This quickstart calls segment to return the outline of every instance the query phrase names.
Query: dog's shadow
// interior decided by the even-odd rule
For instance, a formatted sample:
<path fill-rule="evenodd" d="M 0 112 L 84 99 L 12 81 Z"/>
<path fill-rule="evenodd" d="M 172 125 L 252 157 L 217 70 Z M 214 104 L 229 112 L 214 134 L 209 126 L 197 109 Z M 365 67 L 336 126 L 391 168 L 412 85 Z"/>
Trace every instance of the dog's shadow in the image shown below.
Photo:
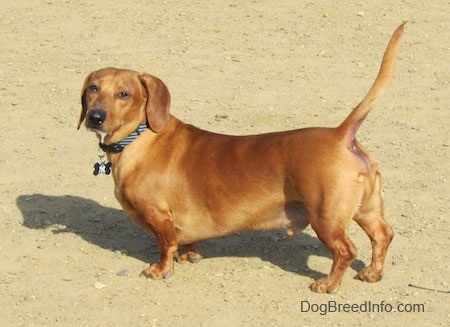
<path fill-rule="evenodd" d="M 51 229 L 53 233 L 74 233 L 90 243 L 112 251 L 118 251 L 145 262 L 156 262 L 160 259 L 157 245 L 152 237 L 140 229 L 120 210 L 102 206 L 95 201 L 75 196 L 51 196 L 39 194 L 18 196 L 16 203 L 24 218 L 24 226 L 33 229 Z M 331 254 L 317 238 L 302 233 L 292 239 L 287 239 L 284 232 L 278 231 L 263 232 L 257 231 L 238 234 L 202 242 L 203 254 L 205 259 L 213 257 L 258 257 L 262 260 L 273 264 L 287 271 L 293 272 L 316 279 L 327 276 L 324 272 L 318 272 L 309 268 L 307 263 L 309 256 L 319 256 L 331 259 Z M 351 267 L 359 272 L 364 266 L 364 262 L 355 259 Z"/>

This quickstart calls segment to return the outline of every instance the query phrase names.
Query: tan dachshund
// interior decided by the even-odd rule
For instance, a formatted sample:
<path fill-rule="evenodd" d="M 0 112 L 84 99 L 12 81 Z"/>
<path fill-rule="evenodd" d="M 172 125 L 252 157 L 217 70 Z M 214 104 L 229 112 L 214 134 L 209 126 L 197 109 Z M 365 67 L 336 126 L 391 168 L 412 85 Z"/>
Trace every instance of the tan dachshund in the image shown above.
<path fill-rule="evenodd" d="M 160 261 L 149 266 L 141 274 L 154 279 L 168 278 L 174 271 L 174 259 L 178 257 L 178 262 L 196 262 L 202 258 L 199 241 L 243 231 L 285 228 L 289 237 L 293 237 L 310 224 L 320 240 L 332 251 L 333 263 L 329 275 L 314 282 L 310 289 L 322 293 L 337 292 L 346 269 L 357 256 L 357 249 L 346 233 L 351 219 L 355 220 L 368 235 L 372 245 L 372 260 L 370 265 L 358 273 L 357 277 L 363 281 L 376 282 L 381 278 L 386 254 L 393 235 L 391 227 L 385 222 L 380 173 L 376 164 L 356 139 L 357 130 L 371 109 L 376 98 L 392 79 L 395 57 L 404 26 L 404 22 L 395 31 L 386 49 L 378 76 L 366 96 L 337 128 L 309 128 L 251 136 L 231 136 L 212 133 L 182 122 L 169 113 L 170 95 L 166 85 L 156 77 L 124 69 L 106 68 L 88 74 L 82 89 L 82 110 L 78 126 L 85 120 L 86 127 L 98 134 L 100 145 L 107 154 L 115 184 L 115 195 L 125 211 L 135 223 L 154 236 L 160 249 Z M 183 251 L 178 255 L 178 245 L 184 245 Z"/>

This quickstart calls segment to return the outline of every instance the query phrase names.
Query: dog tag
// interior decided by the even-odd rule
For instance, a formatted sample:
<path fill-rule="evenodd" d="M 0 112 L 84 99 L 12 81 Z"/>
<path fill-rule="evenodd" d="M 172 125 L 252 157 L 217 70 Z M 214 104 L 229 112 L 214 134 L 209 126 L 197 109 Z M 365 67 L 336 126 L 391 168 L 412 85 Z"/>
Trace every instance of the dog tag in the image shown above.
<path fill-rule="evenodd" d="M 98 152 L 98 156 L 100 160 L 100 164 L 98 162 L 94 164 L 94 169 L 93 173 L 96 177 L 99 174 L 104 174 L 109 175 L 111 172 L 111 163 L 107 161 L 106 156 L 104 151 L 99 146 Z M 102 143 L 104 139 L 104 135 L 102 133 L 101 137 L 101 141 Z"/>
<path fill-rule="evenodd" d="M 111 172 L 111 163 L 109 162 L 107 163 L 95 163 L 94 165 L 94 169 L 93 173 L 95 176 L 99 174 L 104 174 L 109 175 Z"/>

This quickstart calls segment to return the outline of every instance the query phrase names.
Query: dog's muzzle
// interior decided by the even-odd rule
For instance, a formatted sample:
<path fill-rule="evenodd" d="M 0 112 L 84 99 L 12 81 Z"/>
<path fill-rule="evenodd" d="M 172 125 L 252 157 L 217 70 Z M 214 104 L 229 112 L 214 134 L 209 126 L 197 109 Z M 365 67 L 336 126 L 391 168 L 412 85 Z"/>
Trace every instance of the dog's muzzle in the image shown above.
<path fill-rule="evenodd" d="M 86 122 L 86 126 L 89 128 L 95 129 L 99 129 L 104 122 L 106 118 L 106 112 L 102 109 L 93 109 L 88 112 Z"/>

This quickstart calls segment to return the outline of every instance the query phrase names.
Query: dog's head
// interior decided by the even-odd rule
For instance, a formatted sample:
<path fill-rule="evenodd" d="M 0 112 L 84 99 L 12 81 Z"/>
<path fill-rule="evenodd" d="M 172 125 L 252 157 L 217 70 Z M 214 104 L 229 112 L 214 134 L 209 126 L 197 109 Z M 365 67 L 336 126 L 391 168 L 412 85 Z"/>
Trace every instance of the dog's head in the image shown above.
<path fill-rule="evenodd" d="M 100 135 L 105 135 L 107 142 L 116 142 L 126 137 L 136 129 L 138 125 L 147 121 L 154 132 L 159 133 L 164 129 L 169 118 L 170 94 L 165 84 L 159 79 L 153 76 L 129 70 L 110 68 L 106 68 L 90 73 L 86 78 L 82 87 L 81 96 L 82 109 L 78 125 L 78 130 L 85 119 L 85 126 Z"/>

